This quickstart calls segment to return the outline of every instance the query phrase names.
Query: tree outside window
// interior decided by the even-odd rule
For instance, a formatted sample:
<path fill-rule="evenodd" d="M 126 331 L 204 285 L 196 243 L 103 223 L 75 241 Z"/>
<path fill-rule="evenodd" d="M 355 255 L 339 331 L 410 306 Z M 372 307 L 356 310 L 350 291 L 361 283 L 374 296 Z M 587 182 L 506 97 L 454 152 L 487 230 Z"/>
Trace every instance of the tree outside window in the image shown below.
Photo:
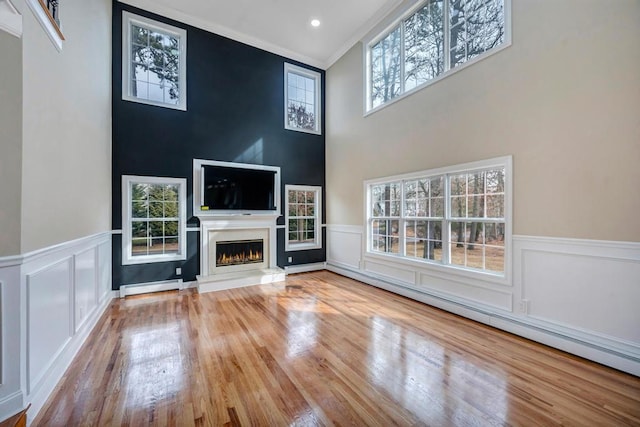
<path fill-rule="evenodd" d="M 131 14 L 123 11 L 123 99 L 184 110 L 186 109 L 186 31 L 169 25 Z"/>
<path fill-rule="evenodd" d="M 186 258 L 186 180 L 181 178 L 143 177 L 124 175 L 123 180 L 123 233 L 122 237 L 123 253 L 123 264 L 132 264 L 161 261 L 182 260 Z"/>
<path fill-rule="evenodd" d="M 401 20 L 398 25 L 368 45 L 369 66 L 368 73 L 368 96 L 367 109 L 372 109 L 382 105 L 413 89 L 424 85 L 446 72 L 503 44 L 505 40 L 505 0 L 431 0 L 423 2 L 421 7 Z"/>
<path fill-rule="evenodd" d="M 321 134 L 321 118 L 320 81 L 321 77 L 319 73 L 300 67 L 285 63 L 285 129 Z"/>
<path fill-rule="evenodd" d="M 285 219 L 287 228 L 286 250 L 313 249 L 322 247 L 321 224 L 321 187 L 313 186 L 287 185 L 285 189 L 287 202 Z"/>

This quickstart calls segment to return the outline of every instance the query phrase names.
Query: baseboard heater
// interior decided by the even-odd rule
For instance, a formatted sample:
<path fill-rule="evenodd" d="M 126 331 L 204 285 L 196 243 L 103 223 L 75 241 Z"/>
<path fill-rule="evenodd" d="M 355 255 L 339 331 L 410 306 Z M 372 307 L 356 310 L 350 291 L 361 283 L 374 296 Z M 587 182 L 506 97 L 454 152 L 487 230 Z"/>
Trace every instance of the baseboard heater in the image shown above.
<path fill-rule="evenodd" d="M 127 296 L 166 291 L 173 290 L 181 290 L 183 287 L 183 282 L 181 278 L 176 280 L 171 280 L 167 281 L 143 283 L 120 286 L 119 293 L 121 299 Z"/>

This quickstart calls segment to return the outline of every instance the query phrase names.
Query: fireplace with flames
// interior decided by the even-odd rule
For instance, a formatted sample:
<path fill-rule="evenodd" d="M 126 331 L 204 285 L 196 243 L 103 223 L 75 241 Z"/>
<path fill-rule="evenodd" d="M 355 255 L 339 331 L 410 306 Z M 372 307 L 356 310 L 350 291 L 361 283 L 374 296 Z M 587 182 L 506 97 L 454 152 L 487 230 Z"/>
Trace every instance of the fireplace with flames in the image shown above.
<path fill-rule="evenodd" d="M 216 267 L 234 266 L 241 265 L 261 263 L 264 261 L 263 255 L 264 247 L 264 241 L 261 239 L 254 239 L 250 240 L 215 241 L 216 247 Z"/>
<path fill-rule="evenodd" d="M 285 272 L 277 266 L 276 216 L 248 215 L 239 216 L 204 218 L 200 218 L 201 232 L 201 274 L 197 276 L 199 292 L 207 292 L 225 289 L 285 281 Z"/>

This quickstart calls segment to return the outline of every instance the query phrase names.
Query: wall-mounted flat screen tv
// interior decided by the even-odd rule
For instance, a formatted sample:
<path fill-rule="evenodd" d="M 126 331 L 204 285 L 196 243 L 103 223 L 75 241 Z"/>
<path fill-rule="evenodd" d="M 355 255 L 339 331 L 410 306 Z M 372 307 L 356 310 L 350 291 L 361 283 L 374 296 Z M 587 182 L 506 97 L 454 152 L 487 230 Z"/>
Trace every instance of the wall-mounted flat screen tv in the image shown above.
<path fill-rule="evenodd" d="M 275 196 L 276 172 L 271 170 L 255 169 L 214 165 L 202 165 L 202 203 L 201 210 L 224 210 L 247 211 L 272 211 L 276 209 Z"/>

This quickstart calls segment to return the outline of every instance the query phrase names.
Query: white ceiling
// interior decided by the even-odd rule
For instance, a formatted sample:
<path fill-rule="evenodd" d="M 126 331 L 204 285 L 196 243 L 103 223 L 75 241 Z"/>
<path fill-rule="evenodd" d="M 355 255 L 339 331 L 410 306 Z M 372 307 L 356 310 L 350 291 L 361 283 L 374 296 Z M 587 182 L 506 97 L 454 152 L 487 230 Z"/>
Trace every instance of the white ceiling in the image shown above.
<path fill-rule="evenodd" d="M 237 40 L 244 43 L 324 69 L 331 65 L 399 4 L 403 0 L 119 0 L 125 3 Z M 321 20 L 321 25 L 315 29 L 309 24 L 313 18 Z"/>

